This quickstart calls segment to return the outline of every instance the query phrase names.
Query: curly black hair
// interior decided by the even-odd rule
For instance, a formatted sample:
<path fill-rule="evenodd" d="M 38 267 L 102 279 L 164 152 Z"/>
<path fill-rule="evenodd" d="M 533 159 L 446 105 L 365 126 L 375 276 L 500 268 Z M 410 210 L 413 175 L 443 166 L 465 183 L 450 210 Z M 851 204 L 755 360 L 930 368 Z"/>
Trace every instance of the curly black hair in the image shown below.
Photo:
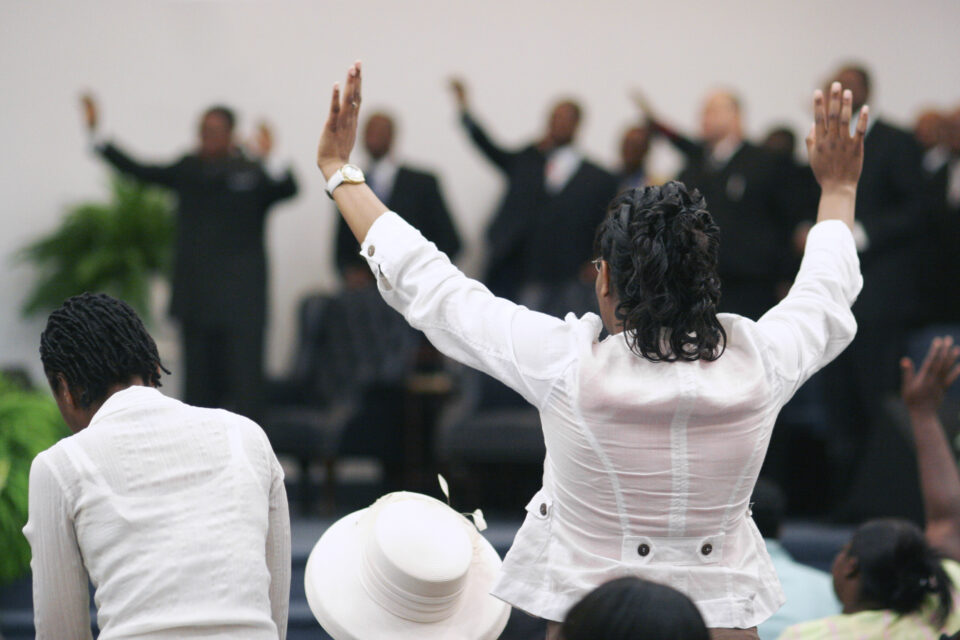
<path fill-rule="evenodd" d="M 920 610 L 929 595 L 933 594 L 938 601 L 935 617 L 939 624 L 943 624 L 953 608 L 952 581 L 942 566 L 940 554 L 929 545 L 923 533 L 915 524 L 901 519 L 888 518 L 868 521 L 855 530 L 846 553 L 856 559 L 860 578 L 860 599 L 884 609 L 889 609 L 901 614 L 908 614 Z"/>
<path fill-rule="evenodd" d="M 105 400 L 109 388 L 138 376 L 154 387 L 160 387 L 160 372 L 170 373 L 161 363 L 155 343 L 135 311 L 124 302 L 105 294 L 86 293 L 68 299 L 49 316 L 46 328 L 41 335 L 40 354 L 45 373 L 54 391 L 58 391 L 61 374 L 81 407 L 86 408 Z"/>
<path fill-rule="evenodd" d="M 706 201 L 696 189 L 689 193 L 682 182 L 672 181 L 660 186 L 652 186 L 625 191 L 612 200 L 605 219 L 598 228 L 595 240 L 595 253 L 609 264 L 612 284 L 619 300 L 615 317 L 623 323 L 624 334 L 634 354 L 655 362 L 717 360 L 726 348 L 726 334 L 716 315 L 722 288 L 718 274 L 719 229 L 706 207 Z"/>

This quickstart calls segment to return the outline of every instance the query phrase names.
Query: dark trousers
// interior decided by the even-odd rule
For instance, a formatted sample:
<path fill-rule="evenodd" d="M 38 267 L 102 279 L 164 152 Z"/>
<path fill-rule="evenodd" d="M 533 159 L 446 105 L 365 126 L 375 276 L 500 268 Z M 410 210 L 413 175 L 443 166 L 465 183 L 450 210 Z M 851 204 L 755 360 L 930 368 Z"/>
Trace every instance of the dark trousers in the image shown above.
<path fill-rule="evenodd" d="M 904 341 L 905 331 L 901 328 L 882 326 L 866 321 L 861 321 L 856 338 L 840 356 L 823 370 L 825 406 L 829 423 L 828 451 L 833 460 L 835 496 L 842 501 L 857 476 L 869 441 L 878 435 L 878 426 L 884 418 L 884 399 L 897 393 L 899 384 L 898 360 L 905 352 Z"/>
<path fill-rule="evenodd" d="M 186 403 L 196 406 L 228 409 L 257 421 L 262 407 L 263 349 L 264 326 L 262 322 L 184 322 L 182 334 L 185 378 L 184 383 L 184 398 Z"/>

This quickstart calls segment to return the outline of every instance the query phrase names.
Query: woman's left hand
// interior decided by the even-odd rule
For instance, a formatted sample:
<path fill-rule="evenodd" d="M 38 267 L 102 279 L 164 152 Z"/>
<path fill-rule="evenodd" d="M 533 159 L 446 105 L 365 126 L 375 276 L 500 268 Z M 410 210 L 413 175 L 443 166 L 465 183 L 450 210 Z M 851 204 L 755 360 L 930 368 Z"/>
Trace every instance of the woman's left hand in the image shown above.
<path fill-rule="evenodd" d="M 320 138 L 318 149 L 317 164 L 327 179 L 345 164 L 349 162 L 349 157 L 356 139 L 359 109 L 361 101 L 361 62 L 357 61 L 348 68 L 346 82 L 342 93 L 338 83 L 334 84 L 329 114 L 326 124 Z"/>

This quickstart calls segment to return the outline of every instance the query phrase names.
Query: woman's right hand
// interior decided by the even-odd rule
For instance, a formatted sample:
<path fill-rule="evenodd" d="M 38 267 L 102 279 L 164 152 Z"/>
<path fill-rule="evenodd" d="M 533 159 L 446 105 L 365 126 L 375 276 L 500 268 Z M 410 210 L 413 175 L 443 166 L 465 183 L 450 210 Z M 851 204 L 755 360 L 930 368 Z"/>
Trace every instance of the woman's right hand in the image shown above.
<path fill-rule="evenodd" d="M 348 161 L 356 139 L 359 111 L 361 100 L 361 64 L 359 60 L 349 67 L 342 95 L 339 83 L 334 83 L 328 117 L 319 141 L 317 155 L 318 166 L 327 180 Z"/>
<path fill-rule="evenodd" d="M 863 146 L 868 120 L 868 107 L 863 105 L 855 132 L 851 136 L 850 127 L 852 112 L 852 94 L 849 90 L 843 91 L 839 82 L 835 82 L 831 85 L 829 98 L 826 102 L 822 91 L 818 90 L 814 92 L 814 109 L 815 121 L 806 139 L 810 167 L 824 192 L 840 189 L 856 189 L 863 163 Z"/>

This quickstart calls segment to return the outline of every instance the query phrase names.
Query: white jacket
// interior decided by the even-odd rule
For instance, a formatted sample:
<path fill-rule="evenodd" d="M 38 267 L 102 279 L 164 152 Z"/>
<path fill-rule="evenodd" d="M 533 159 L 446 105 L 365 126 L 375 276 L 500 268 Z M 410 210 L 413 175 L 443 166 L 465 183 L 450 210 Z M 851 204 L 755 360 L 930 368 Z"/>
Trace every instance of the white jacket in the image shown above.
<path fill-rule="evenodd" d="M 841 352 L 852 341 L 857 327 L 850 308 L 863 284 L 851 231 L 840 221 L 823 222 L 811 229 L 801 270 L 788 296 L 756 322 L 729 313 L 718 316 L 727 333 L 726 352 L 716 361 L 654 363 L 632 354 L 622 333 L 598 342 L 601 320 L 594 314 L 558 320 L 493 296 L 482 284 L 465 277 L 446 257 L 396 214 L 387 212 L 375 222 L 360 249 L 377 277 L 382 296 L 445 355 L 490 374 L 517 391 L 540 411 L 546 447 L 542 489 L 529 501 L 527 517 L 507 556 L 493 594 L 528 613 L 561 622 L 571 606 L 593 588 L 614 577 L 631 574 L 673 586 L 694 599 L 709 627 L 753 627 L 768 618 L 785 600 L 762 539 L 752 521 L 748 503 L 767 448 L 777 413 L 802 383 Z"/>

